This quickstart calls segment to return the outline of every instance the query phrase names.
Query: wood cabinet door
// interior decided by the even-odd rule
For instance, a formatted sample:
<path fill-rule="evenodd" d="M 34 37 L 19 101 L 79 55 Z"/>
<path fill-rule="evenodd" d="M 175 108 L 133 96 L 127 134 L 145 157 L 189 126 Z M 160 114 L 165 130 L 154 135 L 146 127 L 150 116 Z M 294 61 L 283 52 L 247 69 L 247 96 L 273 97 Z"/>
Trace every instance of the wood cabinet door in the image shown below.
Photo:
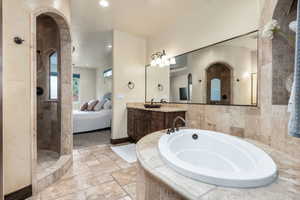
<path fill-rule="evenodd" d="M 136 141 L 136 138 L 134 130 L 134 124 L 135 114 L 135 110 L 133 109 L 128 109 L 127 114 L 127 132 L 129 137 L 135 141 Z"/>
<path fill-rule="evenodd" d="M 151 112 L 145 111 L 140 111 L 140 110 L 135 113 L 134 124 L 134 130 L 136 141 L 140 140 L 140 139 L 148 134 L 149 134 L 150 130 L 151 120 Z"/>
<path fill-rule="evenodd" d="M 161 112 L 151 112 L 150 129 L 150 133 L 152 133 L 158 131 L 164 130 L 166 128 L 165 125 L 165 113 Z"/>

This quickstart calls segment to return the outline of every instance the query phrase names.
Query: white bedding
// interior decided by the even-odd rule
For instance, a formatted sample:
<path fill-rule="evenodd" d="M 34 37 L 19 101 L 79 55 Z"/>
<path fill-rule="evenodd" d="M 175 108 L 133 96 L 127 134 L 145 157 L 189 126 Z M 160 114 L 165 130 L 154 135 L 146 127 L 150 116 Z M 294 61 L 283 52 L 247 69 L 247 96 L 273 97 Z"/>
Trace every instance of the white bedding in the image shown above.
<path fill-rule="evenodd" d="M 103 129 L 111 127 L 112 114 L 112 110 L 110 109 L 103 109 L 105 110 L 89 112 L 87 111 L 73 111 L 73 133 L 87 132 L 95 130 Z"/>

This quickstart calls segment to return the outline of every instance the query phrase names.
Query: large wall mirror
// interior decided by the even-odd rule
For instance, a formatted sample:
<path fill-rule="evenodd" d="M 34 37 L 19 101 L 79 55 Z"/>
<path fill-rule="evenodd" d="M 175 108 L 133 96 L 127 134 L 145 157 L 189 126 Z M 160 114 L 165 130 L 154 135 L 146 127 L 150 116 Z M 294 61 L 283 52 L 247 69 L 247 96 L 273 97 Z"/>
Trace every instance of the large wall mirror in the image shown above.
<path fill-rule="evenodd" d="M 177 63 L 168 67 L 150 66 L 146 66 L 146 102 L 153 100 L 156 102 L 166 101 L 172 103 L 187 103 L 202 104 L 225 105 L 242 105 L 257 106 L 257 74 L 258 52 L 258 33 L 257 31 L 206 47 L 175 57 Z"/>

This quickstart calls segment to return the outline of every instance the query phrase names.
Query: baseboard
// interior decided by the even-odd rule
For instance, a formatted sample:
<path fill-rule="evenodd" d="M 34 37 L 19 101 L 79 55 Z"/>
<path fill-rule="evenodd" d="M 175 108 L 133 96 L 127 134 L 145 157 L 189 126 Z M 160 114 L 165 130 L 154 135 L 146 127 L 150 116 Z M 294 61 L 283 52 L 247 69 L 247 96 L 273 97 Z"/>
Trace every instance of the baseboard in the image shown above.
<path fill-rule="evenodd" d="M 110 140 L 111 144 L 115 145 L 128 142 L 133 142 L 132 138 L 128 137 L 124 138 L 116 139 L 112 139 Z"/>
<path fill-rule="evenodd" d="M 32 196 L 32 185 L 30 185 L 28 186 L 23 188 L 19 190 L 6 195 L 5 194 L 4 200 L 24 200 Z"/>
<path fill-rule="evenodd" d="M 90 133 L 99 132 L 100 131 L 111 130 L 111 129 L 109 126 L 108 128 L 100 129 L 89 131 L 83 132 L 79 132 L 73 133 L 73 135 L 77 135 Z"/>

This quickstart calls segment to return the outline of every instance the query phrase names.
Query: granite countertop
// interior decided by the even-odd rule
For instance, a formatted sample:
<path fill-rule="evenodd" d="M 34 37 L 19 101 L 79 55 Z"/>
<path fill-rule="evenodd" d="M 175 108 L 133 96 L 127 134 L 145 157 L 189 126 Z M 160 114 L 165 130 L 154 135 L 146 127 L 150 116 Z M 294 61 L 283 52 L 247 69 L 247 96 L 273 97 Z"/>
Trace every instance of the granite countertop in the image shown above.
<path fill-rule="evenodd" d="M 139 141 L 137 145 L 137 154 L 138 160 L 143 168 L 148 172 L 185 198 L 193 200 L 300 200 L 300 161 L 290 157 L 286 154 L 273 149 L 268 146 L 250 139 L 244 139 L 247 141 L 257 146 L 271 156 L 277 165 L 279 173 L 278 179 L 271 185 L 265 187 L 250 189 L 242 189 L 226 188 L 203 183 L 181 175 L 166 165 L 162 160 L 159 154 L 158 145 L 159 138 L 166 132 L 164 131 L 160 131 L 146 136 Z"/>
<path fill-rule="evenodd" d="M 177 107 L 171 107 L 166 105 L 162 105 L 161 108 L 145 108 L 143 104 L 127 104 L 127 108 L 142 110 L 148 111 L 161 112 L 186 112 L 187 110 L 188 109 Z"/>

